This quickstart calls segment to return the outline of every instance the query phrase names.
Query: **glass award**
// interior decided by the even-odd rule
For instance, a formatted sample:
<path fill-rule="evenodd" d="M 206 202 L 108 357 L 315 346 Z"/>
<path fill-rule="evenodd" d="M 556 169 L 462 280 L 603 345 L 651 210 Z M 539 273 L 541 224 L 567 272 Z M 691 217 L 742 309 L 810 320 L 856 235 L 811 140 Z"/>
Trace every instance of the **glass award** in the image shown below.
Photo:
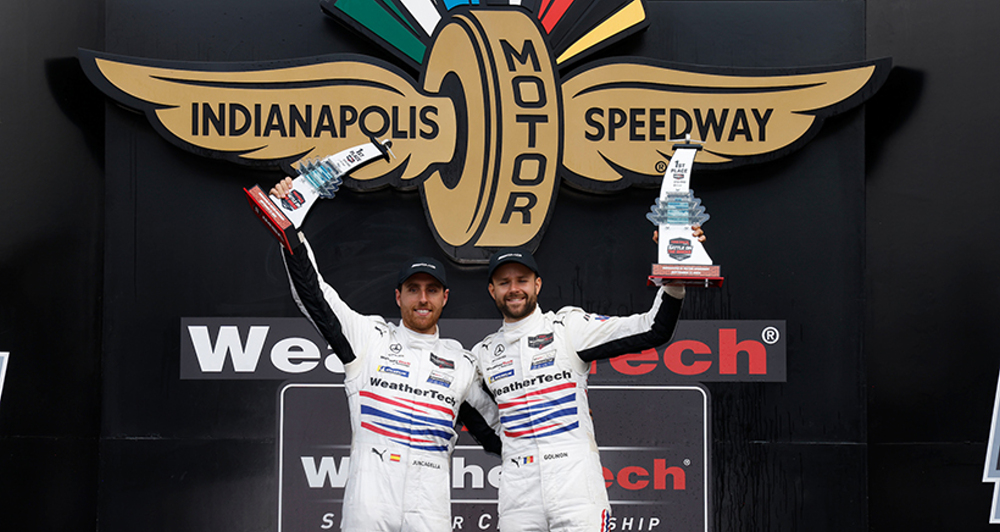
<path fill-rule="evenodd" d="M 660 193 L 646 218 L 658 227 L 658 262 L 652 265 L 652 271 L 648 280 L 651 285 L 680 284 L 690 286 L 721 286 L 723 279 L 720 266 L 713 263 L 702 243 L 692 236 L 694 225 L 702 226 L 710 218 L 701 202 L 690 188 L 691 173 L 696 155 L 702 146 L 688 138 L 684 143 L 673 145 L 674 152 L 663 178 Z"/>
<path fill-rule="evenodd" d="M 292 188 L 286 196 L 280 199 L 265 193 L 259 185 L 244 190 L 252 210 L 278 241 L 290 251 L 300 243 L 298 232 L 307 213 L 320 198 L 329 199 L 334 197 L 345 176 L 355 169 L 379 158 L 384 158 L 388 161 L 391 154 L 391 141 L 378 141 L 372 137 L 371 142 L 354 147 L 324 158 L 307 159 L 300 162 L 297 169 L 299 176 L 293 179 Z"/>

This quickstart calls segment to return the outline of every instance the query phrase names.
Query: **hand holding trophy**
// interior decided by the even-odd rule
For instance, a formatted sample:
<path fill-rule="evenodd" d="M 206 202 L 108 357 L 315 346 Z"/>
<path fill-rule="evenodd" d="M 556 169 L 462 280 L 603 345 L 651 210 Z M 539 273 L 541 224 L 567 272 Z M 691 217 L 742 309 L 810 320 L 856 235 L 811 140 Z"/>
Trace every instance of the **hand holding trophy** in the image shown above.
<path fill-rule="evenodd" d="M 301 225 L 307 213 L 319 198 L 332 199 L 343 181 L 343 177 L 355 169 L 383 156 L 388 161 L 391 154 L 391 141 L 381 141 L 371 138 L 371 142 L 351 148 L 325 158 L 301 161 L 298 170 L 299 176 L 278 187 L 285 187 L 280 197 L 265 194 L 259 185 L 244 190 L 253 211 L 278 240 L 291 252 L 300 242 L 297 230 Z"/>
<path fill-rule="evenodd" d="M 658 263 L 654 264 L 648 280 L 649 284 L 681 284 L 691 286 L 722 286 L 721 266 L 714 265 L 703 245 L 704 237 L 691 239 L 693 230 L 698 228 L 711 218 L 690 189 L 690 176 L 696 154 L 702 147 L 700 143 L 692 142 L 689 136 L 683 144 L 675 144 L 673 156 L 664 175 L 659 196 L 646 216 L 658 229 Z"/>

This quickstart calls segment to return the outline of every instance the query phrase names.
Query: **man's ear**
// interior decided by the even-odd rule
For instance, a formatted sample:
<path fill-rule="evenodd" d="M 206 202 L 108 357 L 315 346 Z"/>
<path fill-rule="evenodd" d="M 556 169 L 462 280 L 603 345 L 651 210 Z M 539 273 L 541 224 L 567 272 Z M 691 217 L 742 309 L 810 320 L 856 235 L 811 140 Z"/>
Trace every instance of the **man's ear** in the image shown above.
<path fill-rule="evenodd" d="M 444 307 L 447 303 L 449 295 L 449 289 L 445 288 L 443 293 L 444 295 L 443 304 L 442 302 L 442 307 Z"/>
<path fill-rule="evenodd" d="M 496 297 L 495 299 L 494 289 L 494 286 L 492 282 L 488 283 L 488 290 L 491 296 L 495 301 Z"/>
<path fill-rule="evenodd" d="M 398 288 L 396 289 L 395 290 L 395 299 L 397 306 L 401 308 L 400 294 L 400 290 Z"/>

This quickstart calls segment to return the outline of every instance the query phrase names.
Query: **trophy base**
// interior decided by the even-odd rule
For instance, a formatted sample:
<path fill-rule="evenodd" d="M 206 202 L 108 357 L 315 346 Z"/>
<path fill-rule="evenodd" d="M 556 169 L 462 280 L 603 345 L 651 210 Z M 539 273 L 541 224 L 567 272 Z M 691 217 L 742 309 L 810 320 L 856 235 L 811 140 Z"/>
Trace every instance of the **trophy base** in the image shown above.
<path fill-rule="evenodd" d="M 254 213 L 264 224 L 272 234 L 292 254 L 293 248 L 302 243 L 298 232 L 292 221 L 287 218 L 262 190 L 258 184 L 249 190 L 244 188 L 249 203 Z"/>
<path fill-rule="evenodd" d="M 663 264 L 653 264 L 651 273 L 646 284 L 660 286 L 667 284 L 678 284 L 687 286 L 721 287 L 724 279 L 721 275 L 721 267 L 717 265 L 685 265 Z"/>

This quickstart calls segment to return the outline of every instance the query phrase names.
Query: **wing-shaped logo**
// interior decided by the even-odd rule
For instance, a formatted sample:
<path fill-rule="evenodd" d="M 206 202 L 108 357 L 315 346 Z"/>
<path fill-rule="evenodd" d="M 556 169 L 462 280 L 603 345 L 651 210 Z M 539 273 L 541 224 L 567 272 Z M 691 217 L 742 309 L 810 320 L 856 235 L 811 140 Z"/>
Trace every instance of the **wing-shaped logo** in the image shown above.
<path fill-rule="evenodd" d="M 880 86 L 890 66 L 889 60 L 800 70 L 793 73 L 758 69 L 728 70 L 654 62 L 650 60 L 629 58 L 603 61 L 597 66 L 590 65 L 568 78 L 562 85 L 566 122 L 566 147 L 563 162 L 568 178 L 581 187 L 608 190 L 641 183 L 659 184 L 664 170 L 662 162 L 672 156 L 672 141 L 689 135 L 706 143 L 697 160 L 699 166 L 729 167 L 777 158 L 806 143 L 817 131 L 825 118 L 860 104 Z"/>
<path fill-rule="evenodd" d="M 419 82 L 391 64 L 358 55 L 336 55 L 261 63 L 179 63 L 81 52 L 81 61 L 90 79 L 107 94 L 126 105 L 143 111 L 159 133 L 185 150 L 246 165 L 279 167 L 288 172 L 302 157 L 330 155 L 374 138 L 391 139 L 396 158 L 388 164 L 373 164 L 357 170 L 344 181 L 345 188 L 365 190 L 386 186 L 420 189 L 428 222 L 440 247 L 458 262 L 484 263 L 496 248 L 514 246 L 538 247 L 563 178 L 580 188 L 601 192 L 658 183 L 672 153 L 672 140 L 688 135 L 706 142 L 697 164 L 728 167 L 777 158 L 809 141 L 825 118 L 859 104 L 876 91 L 888 74 L 889 60 L 798 70 L 717 69 L 634 58 L 608 59 L 584 65 L 561 81 L 560 68 L 647 26 L 642 0 L 562 3 L 557 11 L 535 3 L 518 8 L 489 6 L 474 8 L 454 2 L 445 8 L 430 2 L 413 2 L 391 15 L 368 0 L 336 0 L 323 3 L 325 10 L 391 49 L 401 60 L 421 69 Z"/>
<path fill-rule="evenodd" d="M 224 64 L 156 61 L 83 51 L 80 59 L 90 79 L 107 94 L 130 107 L 144 111 L 158 133 L 188 151 L 251 166 L 281 167 L 287 170 L 303 157 L 329 155 L 368 141 L 369 137 L 392 138 L 395 156 L 390 165 L 369 165 L 352 174 L 355 189 L 372 188 L 390 180 L 397 186 L 411 188 L 418 184 L 410 181 L 433 164 L 449 162 L 455 145 L 454 127 L 440 128 L 440 124 L 455 124 L 455 110 L 450 98 L 428 96 L 415 89 L 412 79 L 397 68 L 368 57 L 338 55 L 283 62 Z"/>

